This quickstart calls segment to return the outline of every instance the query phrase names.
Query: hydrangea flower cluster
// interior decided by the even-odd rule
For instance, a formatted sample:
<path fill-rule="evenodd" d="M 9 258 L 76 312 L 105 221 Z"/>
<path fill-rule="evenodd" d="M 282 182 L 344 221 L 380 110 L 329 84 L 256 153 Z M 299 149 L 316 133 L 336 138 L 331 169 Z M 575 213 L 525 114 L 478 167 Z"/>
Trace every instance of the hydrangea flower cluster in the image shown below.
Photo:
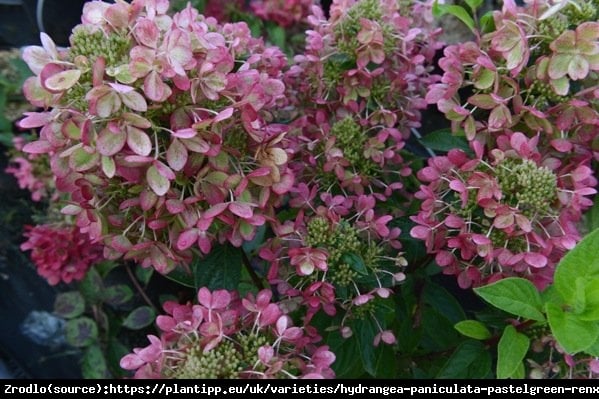
<path fill-rule="evenodd" d="M 160 337 L 148 335 L 151 344 L 144 348 L 137 348 L 120 361 L 123 369 L 134 370 L 136 378 L 285 378 L 333 378 L 334 374 L 330 367 L 336 358 L 327 346 L 314 345 L 319 338 L 313 331 L 292 325 L 290 317 L 283 312 L 279 305 L 271 302 L 272 292 L 265 289 L 254 296 L 250 294 L 241 300 L 236 293 L 223 290 L 211 291 L 202 287 L 197 294 L 198 304 L 179 304 L 175 302 L 168 302 L 163 305 L 167 314 L 157 317 L 157 324 L 162 333 Z"/>
<path fill-rule="evenodd" d="M 13 138 L 14 152 L 10 159 L 10 163 L 5 172 L 14 176 L 20 188 L 28 190 L 31 195 L 31 199 L 36 202 L 42 201 L 45 198 L 52 197 L 52 199 L 56 199 L 55 191 L 53 175 L 50 170 L 46 158 L 33 154 L 24 154 L 22 150 L 27 141 L 22 137 L 18 136 Z"/>
<path fill-rule="evenodd" d="M 293 121 L 288 139 L 295 156 L 290 165 L 300 183 L 291 188 L 289 206 L 293 209 L 294 220 L 282 221 L 274 227 L 275 235 L 259 253 L 270 265 L 268 279 L 285 298 L 285 305 L 291 308 L 304 307 L 306 325 L 321 310 L 331 316 L 340 311 L 345 316 L 337 327 L 346 338 L 352 334 L 351 323 L 357 319 L 371 318 L 379 329 L 373 343 L 395 343 L 395 338 L 382 319 L 376 316 L 378 299 L 390 297 L 392 286 L 405 278 L 402 272 L 406 262 L 399 250 L 400 229 L 389 224 L 401 211 L 387 209 L 385 202 L 403 188 L 402 179 L 412 173 L 401 152 L 412 128 L 419 126 L 421 109 L 425 107 L 424 97 L 426 86 L 438 78 L 431 74 L 430 64 L 435 50 L 440 46 L 430 13 L 430 3 L 415 2 L 405 5 L 393 1 L 363 0 L 359 1 L 333 1 L 330 10 L 330 19 L 325 19 L 322 8 L 314 6 L 308 20 L 314 29 L 307 32 L 305 53 L 296 56 L 286 76 L 289 98 L 296 99 L 292 105 L 303 113 Z"/>
<path fill-rule="evenodd" d="M 25 49 L 24 58 L 35 75 L 25 83 L 25 93 L 30 103 L 49 110 L 30 114 L 19 123 L 24 128 L 41 128 L 39 140 L 25 145 L 24 151 L 35 154 L 49 154 L 57 188 L 68 195 L 69 203 L 62 212 L 74 216 L 78 227 L 93 240 L 105 243 L 105 257 L 113 259 L 123 256 L 166 274 L 191 256 L 190 247 L 208 254 L 214 241 L 228 241 L 237 246 L 254 236 L 256 228 L 272 217 L 274 207 L 294 183 L 294 175 L 288 167 L 288 154 L 283 145 L 288 127 L 274 123 L 273 111 L 286 105 L 281 71 L 288 61 L 278 48 L 265 48 L 261 40 L 252 38 L 246 23 L 218 24 L 215 19 L 202 17 L 191 5 L 172 17 L 167 14 L 168 0 L 137 0 L 130 3 L 118 1 L 113 4 L 96 1 L 85 4 L 81 25 L 74 28 L 69 49 L 58 50 L 48 36 L 42 35 L 43 47 L 32 46 Z"/>
<path fill-rule="evenodd" d="M 296 56 L 290 70 L 286 75 L 290 92 L 289 97 L 298 99 L 296 103 L 303 114 L 294 124 L 294 135 L 290 135 L 297 157 L 292 166 L 302 181 L 318 187 L 318 191 L 336 194 L 344 192 L 348 195 L 375 194 L 382 202 L 402 186 L 400 180 L 411 172 L 401 154 L 411 128 L 420 126 L 420 111 L 427 106 L 424 100 L 427 86 L 439 77 L 431 74 L 431 63 L 434 53 L 441 45 L 436 39 L 439 32 L 433 28 L 429 2 L 412 2 L 407 5 L 394 1 L 362 0 L 358 1 L 334 1 L 331 6 L 329 20 L 325 18 L 322 9 L 315 6 L 308 20 L 313 27 L 307 34 L 305 53 Z"/>
<path fill-rule="evenodd" d="M 597 19 L 597 3 L 592 0 L 565 1 L 551 7 L 551 3 L 542 1 L 520 8 L 513 1 L 507 0 L 502 11 L 493 12 L 495 29 L 479 38 L 478 42 L 469 42 L 447 47 L 439 64 L 445 72 L 441 83 L 432 86 L 426 98 L 429 103 L 435 103 L 453 124 L 454 130 L 461 128 L 469 140 L 477 139 L 491 147 L 494 143 L 494 136 L 506 130 L 521 131 L 531 137 L 542 131 L 541 143 L 562 153 L 576 152 L 581 154 L 583 162 L 592 153 L 598 159 L 597 148 L 596 109 L 599 62 L 599 23 Z M 474 93 L 462 102 L 458 90 L 467 87 Z"/>
<path fill-rule="evenodd" d="M 473 158 L 461 150 L 451 150 L 447 156 L 440 156 L 429 159 L 428 166 L 418 172 L 418 176 L 425 184 L 415 196 L 423 201 L 419 214 L 411 218 L 419 225 L 411 229 L 411 236 L 425 241 L 428 252 L 435 255 L 436 262 L 448 274 L 455 274 L 461 287 L 466 288 L 510 276 L 529 277 L 540 289 L 551 283 L 555 266 L 567 250 L 572 249 L 580 238 L 575 222 L 579 221 L 582 210 L 593 203 L 586 196 L 593 194 L 596 181 L 591 168 L 571 162 L 564 163 L 547 153 L 543 154 L 538 147 L 538 137 L 529 139 L 521 132 L 497 136 L 497 148 L 487 154 L 479 141 L 472 142 L 477 155 Z"/>
<path fill-rule="evenodd" d="M 38 274 L 46 279 L 50 285 L 56 285 L 61 282 L 68 283 L 83 279 L 88 269 L 95 263 L 102 260 L 102 246 L 91 242 L 86 234 L 81 234 L 76 226 L 69 226 L 46 224 L 34 226 L 27 226 L 24 235 L 27 239 L 21 246 L 21 250 L 26 251 L 31 250 L 31 259 L 37 268 Z"/>
<path fill-rule="evenodd" d="M 283 27 L 289 27 L 302 21 L 309 15 L 311 6 L 316 2 L 313 0 L 252 0 L 250 3 L 250 7 L 254 14 L 264 20 L 269 21 L 273 21 Z"/>
<path fill-rule="evenodd" d="M 428 250 L 447 274 L 455 274 L 463 288 L 514 275 L 530 278 L 541 289 L 552 281 L 553 269 L 565 251 L 572 248 L 580 238 L 576 225 L 583 211 L 593 204 L 588 196 L 595 194 L 597 181 L 593 175 L 591 161 L 597 158 L 599 80 L 599 24 L 591 1 L 560 2 L 560 7 L 539 1 L 522 8 L 507 0 L 502 11 L 493 12 L 495 29 L 480 36 L 477 41 L 448 46 L 439 64 L 445 72 L 441 82 L 432 86 L 426 98 L 429 103 L 435 103 L 451 122 L 454 132 L 463 131 L 475 154 L 474 158 L 462 152 L 450 151 L 448 155 L 432 158 L 418 176 L 425 184 L 416 196 L 424 201 L 420 213 L 412 219 L 419 225 L 411 229 L 412 236 L 425 241 Z M 471 91 L 471 95 L 463 101 L 464 87 Z"/>

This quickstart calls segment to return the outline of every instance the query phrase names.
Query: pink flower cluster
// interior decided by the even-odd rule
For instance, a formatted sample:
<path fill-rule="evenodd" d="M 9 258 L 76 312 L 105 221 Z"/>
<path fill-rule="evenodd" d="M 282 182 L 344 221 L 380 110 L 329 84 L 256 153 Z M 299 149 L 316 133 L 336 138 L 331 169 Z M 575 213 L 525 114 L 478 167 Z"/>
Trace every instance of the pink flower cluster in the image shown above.
<path fill-rule="evenodd" d="M 76 226 L 46 225 L 27 226 L 24 235 L 28 240 L 20 246 L 23 251 L 31 250 L 31 259 L 37 268 L 38 274 L 46 279 L 50 285 L 56 285 L 61 282 L 68 283 L 82 279 L 91 266 L 102 259 L 102 245 L 90 243 L 87 235 L 80 233 Z"/>
<path fill-rule="evenodd" d="M 252 0 L 250 3 L 250 7 L 255 14 L 263 20 L 272 21 L 283 27 L 289 27 L 302 21 L 309 15 L 311 6 L 315 3 L 315 0 Z"/>
<path fill-rule="evenodd" d="M 190 6 L 171 17 L 167 14 L 168 0 L 135 0 L 130 4 L 120 0 L 112 4 L 96 1 L 85 4 L 81 25 L 74 28 L 69 49 L 59 52 L 48 36 L 42 34 L 43 47 L 32 46 L 25 49 L 24 58 L 35 75 L 25 83 L 25 94 L 31 103 L 51 110 L 29 114 L 19 125 L 24 128 L 41 128 L 39 140 L 25 145 L 24 151 L 35 154 L 48 154 L 58 190 L 69 195 L 63 213 L 74 216 L 78 227 L 93 240 L 105 243 L 105 257 L 133 259 L 164 274 L 191 258 L 191 247 L 208 254 L 214 241 L 228 241 L 237 246 L 253 238 L 256 228 L 274 217 L 274 208 L 294 184 L 294 175 L 288 167 L 289 152 L 285 149 L 286 125 L 275 123 L 275 111 L 286 105 L 282 71 L 288 62 L 279 48 L 265 48 L 261 40 L 252 38 L 246 23 L 219 24 L 213 19 L 202 16 Z"/>
<path fill-rule="evenodd" d="M 11 174 L 17 179 L 18 184 L 21 189 L 26 189 L 30 191 L 32 200 L 37 202 L 51 195 L 49 194 L 54 191 L 54 177 L 49 170 L 45 159 L 34 154 L 24 154 L 20 152 L 25 144 L 25 140 L 21 137 L 15 137 L 13 140 L 14 148 L 21 155 L 15 155 L 10 158 L 10 164 L 5 170 L 6 173 Z"/>
<path fill-rule="evenodd" d="M 522 133 L 516 132 L 497 136 L 497 147 L 488 153 L 478 141 L 472 143 L 476 153 L 474 158 L 459 150 L 451 150 L 447 156 L 440 156 L 429 159 L 428 166 L 419 171 L 418 176 L 425 184 L 416 195 L 422 202 L 420 213 L 412 218 L 418 225 L 411 230 L 411 236 L 425 241 L 427 252 L 434 255 L 437 263 L 446 274 L 455 274 L 462 288 L 491 282 L 507 276 L 520 276 L 529 278 L 541 289 L 552 283 L 554 268 L 567 250 L 572 249 L 580 238 L 576 223 L 580 220 L 582 211 L 593 203 L 586 197 L 595 193 L 596 179 L 588 166 L 561 161 L 550 153 L 542 153 L 538 145 L 539 136 L 529 139 Z"/>
<path fill-rule="evenodd" d="M 148 335 L 151 344 L 144 348 L 138 348 L 121 360 L 121 367 L 128 370 L 135 370 L 135 378 L 295 378 L 333 378 L 334 374 L 330 367 L 336 356 L 325 347 L 314 344 L 320 339 L 312 329 L 293 326 L 290 317 L 283 312 L 279 305 L 271 302 L 272 294 L 269 290 L 260 291 L 255 297 L 250 294 L 241 300 L 236 293 L 223 290 L 211 291 L 202 287 L 197 294 L 198 304 L 179 304 L 175 302 L 168 302 L 163 306 L 167 314 L 157 317 L 157 324 L 162 333 L 160 337 Z"/>
<path fill-rule="evenodd" d="M 439 79 L 431 73 L 434 51 L 442 45 L 436 39 L 438 32 L 433 26 L 429 3 L 415 2 L 405 6 L 393 1 L 365 0 L 361 1 L 334 1 L 330 8 L 331 19 L 325 19 L 322 8 L 314 6 L 308 20 L 314 29 L 307 32 L 305 53 L 296 56 L 286 76 L 288 92 L 298 113 L 288 136 L 289 144 L 295 155 L 290 164 L 298 183 L 291 188 L 289 205 L 294 211 L 293 220 L 280 220 L 274 226 L 275 235 L 259 253 L 270 265 L 268 278 L 286 298 L 286 307 L 304 306 L 306 325 L 320 309 L 332 317 L 339 309 L 348 316 L 338 326 L 346 337 L 351 335 L 351 323 L 356 319 L 371 318 L 379 331 L 373 343 L 395 343 L 395 338 L 383 321 L 376 317 L 378 302 L 391 295 L 389 288 L 404 278 L 402 271 L 406 263 L 399 250 L 400 229 L 390 225 L 391 221 L 402 214 L 402 210 L 386 203 L 393 197 L 394 205 L 409 199 L 402 180 L 412 172 L 402 153 L 411 128 L 419 126 L 421 110 L 427 106 L 424 100 L 427 85 Z"/>
<path fill-rule="evenodd" d="M 440 83 L 432 85 L 426 98 L 429 103 L 435 103 L 451 122 L 454 132 L 463 132 L 475 154 L 475 158 L 455 149 L 446 156 L 433 157 L 418 176 L 424 184 L 416 196 L 423 201 L 419 214 L 412 219 L 419 225 L 412 229 L 411 236 L 425 241 L 427 249 L 446 273 L 456 275 L 461 286 L 477 285 L 508 276 L 523 276 L 531 279 L 541 289 L 552 281 L 554 267 L 565 251 L 572 248 L 580 238 L 576 223 L 592 202 L 588 197 L 596 193 L 597 180 L 592 171 L 592 159 L 599 159 L 595 143 L 599 135 L 599 114 L 593 104 L 599 99 L 597 72 L 599 68 L 599 24 L 594 20 L 596 11 L 582 12 L 573 5 L 563 4 L 567 9 L 557 15 L 549 3 L 537 2 L 520 9 L 512 1 L 506 1 L 503 10 L 494 12 L 495 30 L 479 37 L 478 41 L 449 46 L 439 63 L 444 72 Z M 464 101 L 460 94 L 464 87 L 473 91 Z"/>

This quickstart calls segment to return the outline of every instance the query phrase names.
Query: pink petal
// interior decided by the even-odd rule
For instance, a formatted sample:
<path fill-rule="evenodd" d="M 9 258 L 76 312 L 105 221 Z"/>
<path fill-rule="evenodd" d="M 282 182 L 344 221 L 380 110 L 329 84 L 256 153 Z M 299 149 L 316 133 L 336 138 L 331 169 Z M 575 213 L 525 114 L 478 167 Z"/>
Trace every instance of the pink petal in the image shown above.
<path fill-rule="evenodd" d="M 121 359 L 119 364 L 123 369 L 128 370 L 135 370 L 147 363 L 136 354 L 128 354 Z"/>
<path fill-rule="evenodd" d="M 543 255 L 542 254 L 529 252 L 524 255 L 524 261 L 531 266 L 537 268 L 542 268 L 546 266 L 547 264 L 547 258 Z"/>
<path fill-rule="evenodd" d="M 244 219 L 248 219 L 252 217 L 253 216 L 253 212 L 251 206 L 245 203 L 233 202 L 229 204 L 229 210 L 234 214 Z"/>
<path fill-rule="evenodd" d="M 194 245 L 197 241 L 198 237 L 198 229 L 193 228 L 183 232 L 179 237 L 177 241 L 177 249 L 181 250 L 185 250 L 189 248 Z"/>
<path fill-rule="evenodd" d="M 217 290 L 213 292 L 212 299 L 212 308 L 215 309 L 223 309 L 227 307 L 231 301 L 231 294 L 226 290 Z"/>
<path fill-rule="evenodd" d="M 423 226 L 416 226 L 411 229 L 410 234 L 413 238 L 421 239 L 422 240 L 426 240 L 431 234 L 431 230 L 429 227 Z"/>
<path fill-rule="evenodd" d="M 261 362 L 267 365 L 274 356 L 274 351 L 272 347 L 268 345 L 264 345 L 266 346 L 261 346 L 258 350 L 258 356 Z"/>
<path fill-rule="evenodd" d="M 206 219 L 212 219 L 217 216 L 219 215 L 226 210 L 229 206 L 229 204 L 225 203 L 221 203 L 214 205 L 203 213 L 202 217 Z"/>

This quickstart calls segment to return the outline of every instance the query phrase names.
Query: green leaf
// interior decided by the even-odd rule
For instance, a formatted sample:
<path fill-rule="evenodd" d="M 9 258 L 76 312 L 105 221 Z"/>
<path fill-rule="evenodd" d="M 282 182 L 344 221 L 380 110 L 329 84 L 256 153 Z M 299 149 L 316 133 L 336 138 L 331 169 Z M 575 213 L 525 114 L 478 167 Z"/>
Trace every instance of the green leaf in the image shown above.
<path fill-rule="evenodd" d="M 336 359 L 332 366 L 333 369 L 337 378 L 361 378 L 364 374 L 364 370 L 360 362 L 356 361 L 356 359 L 360 359 L 359 344 L 355 336 L 355 335 L 347 339 L 344 338 L 336 331 L 329 334 L 326 340 L 327 345 L 329 345 L 330 349 L 335 353 Z"/>
<path fill-rule="evenodd" d="M 366 319 L 356 320 L 352 329 L 358 344 L 359 357 L 367 373 L 372 376 L 376 376 L 377 364 L 377 353 L 373 344 L 375 335 L 378 333 L 378 329 L 374 321 L 370 318 L 364 318 Z"/>
<path fill-rule="evenodd" d="M 599 357 L 599 336 L 596 341 L 589 347 L 585 349 L 585 353 L 586 353 L 594 357 Z"/>
<path fill-rule="evenodd" d="M 195 288 L 195 284 L 193 275 L 184 270 L 182 267 L 177 267 L 172 271 L 168 274 L 163 276 L 183 286 L 191 288 Z"/>
<path fill-rule="evenodd" d="M 481 34 L 484 34 L 489 33 L 495 31 L 495 24 L 493 16 L 493 11 L 491 10 L 481 16 L 480 21 L 480 28 Z"/>
<path fill-rule="evenodd" d="M 278 25 L 274 24 L 268 24 L 267 27 L 268 38 L 271 42 L 273 44 L 282 49 L 286 48 L 285 47 L 286 41 L 286 33 L 284 28 Z"/>
<path fill-rule="evenodd" d="M 437 374 L 435 378 L 444 379 L 469 379 L 484 378 L 488 375 L 491 368 L 491 358 L 490 354 L 486 349 L 483 344 L 478 341 L 468 340 L 459 345 L 451 356 Z"/>
<path fill-rule="evenodd" d="M 569 354 L 574 354 L 586 350 L 594 344 L 599 337 L 599 323 L 581 320 L 575 315 L 568 312 L 564 312 L 560 306 L 550 303 L 546 303 L 546 311 L 548 320 L 552 333 L 562 348 Z"/>
<path fill-rule="evenodd" d="M 120 265 L 116 262 L 112 261 L 104 261 L 98 263 L 94 265 L 94 267 L 97 271 L 101 277 L 105 277 L 113 270 Z"/>
<path fill-rule="evenodd" d="M 135 274 L 137 278 L 142 284 L 143 285 L 147 285 L 153 275 L 154 269 L 152 268 L 146 268 L 138 267 L 136 268 L 135 269 Z"/>
<path fill-rule="evenodd" d="M 123 322 L 123 326 L 134 330 L 138 330 L 148 326 L 154 321 L 156 316 L 154 310 L 148 306 L 142 306 L 135 309 L 127 316 Z"/>
<path fill-rule="evenodd" d="M 85 309 L 85 302 L 83 298 L 79 292 L 75 291 L 68 292 L 57 294 L 54 304 L 54 313 L 59 316 L 66 319 L 71 319 L 81 315 Z"/>
<path fill-rule="evenodd" d="M 434 352 L 448 350 L 455 347 L 462 339 L 461 337 L 453 327 L 456 324 L 447 319 L 444 314 L 436 309 L 426 306 L 422 312 L 422 319 L 423 337 L 421 343 L 423 348 Z"/>
<path fill-rule="evenodd" d="M 83 354 L 81 370 L 83 378 L 88 379 L 101 379 L 110 378 L 111 376 L 107 368 L 106 362 L 100 346 L 96 344 L 88 347 Z"/>
<path fill-rule="evenodd" d="M 452 323 L 450 324 L 455 324 L 467 318 L 459 301 L 443 287 L 435 283 L 427 282 L 424 289 L 423 300 Z"/>
<path fill-rule="evenodd" d="M 127 372 L 120 367 L 120 360 L 131 351 L 117 339 L 111 339 L 108 344 L 105 354 L 107 366 L 111 373 L 115 378 L 119 378 L 127 376 Z"/>
<path fill-rule="evenodd" d="M 519 369 L 522 365 L 530 344 L 529 338 L 525 335 L 518 332 L 512 325 L 507 325 L 499 342 L 498 347 L 497 374 L 497 378 L 501 379 L 514 378 Z"/>
<path fill-rule="evenodd" d="M 510 277 L 486 286 L 475 288 L 474 291 L 486 301 L 492 305 L 500 309 L 515 315 L 528 319 L 539 321 L 544 321 L 545 319 L 542 313 L 543 306 L 540 295 L 535 286 L 529 281 L 522 278 Z"/>
<path fill-rule="evenodd" d="M 215 246 L 209 254 L 203 258 L 195 258 L 191 265 L 194 277 L 195 288 L 207 287 L 211 290 L 218 289 L 236 290 L 241 279 L 242 257 L 242 249 L 236 248 L 229 244 Z"/>
<path fill-rule="evenodd" d="M 477 10 L 481 5 L 483 2 L 483 0 L 465 0 L 465 3 L 469 6 L 471 10 L 473 15 L 476 15 Z"/>
<path fill-rule="evenodd" d="M 98 302 L 102 297 L 102 293 L 104 289 L 104 286 L 102 278 L 96 269 L 93 267 L 89 269 L 84 278 L 79 285 L 79 289 L 85 300 L 89 302 L 94 303 Z"/>
<path fill-rule="evenodd" d="M 465 320 L 455 324 L 454 328 L 458 331 L 463 335 L 467 337 L 479 340 L 485 340 L 490 338 L 491 334 L 487 327 L 482 323 L 476 320 Z"/>
<path fill-rule="evenodd" d="M 428 133 L 419 140 L 425 146 L 432 150 L 437 151 L 447 152 L 452 149 L 460 149 L 468 153 L 471 152 L 467 141 L 464 137 L 453 135 L 450 129 L 441 129 Z"/>
<path fill-rule="evenodd" d="M 591 231 L 599 228 L 599 196 L 595 196 L 594 201 L 592 208 L 585 212 L 584 218 L 585 218 L 587 228 Z"/>
<path fill-rule="evenodd" d="M 96 341 L 98 334 L 98 330 L 95 321 L 87 317 L 80 317 L 78 318 L 69 320 L 65 326 L 65 337 L 68 344 L 77 347 L 85 347 L 91 345 Z"/>
<path fill-rule="evenodd" d="M 599 258 L 597 250 L 599 247 L 599 229 L 596 229 L 585 237 L 571 250 L 564 256 L 558 265 L 554 277 L 554 284 L 557 290 L 568 304 L 574 304 L 578 293 L 577 288 L 576 280 L 580 278 L 589 280 L 599 278 Z"/>
<path fill-rule="evenodd" d="M 595 278 L 587 281 L 583 288 L 583 290 L 585 297 L 585 307 L 581 314 L 577 314 L 580 320 L 591 321 L 599 321 L 599 278 Z"/>
<path fill-rule="evenodd" d="M 435 1 L 432 8 L 433 17 L 438 18 L 446 14 L 449 14 L 454 16 L 464 23 L 471 31 L 475 31 L 475 26 L 473 18 L 470 15 L 463 7 L 455 5 L 440 4 L 436 1 Z"/>
<path fill-rule="evenodd" d="M 103 292 L 103 297 L 104 301 L 110 305 L 115 306 L 123 305 L 124 304 L 133 298 L 133 293 L 132 289 L 128 286 L 123 284 L 118 285 L 110 286 Z"/>
<path fill-rule="evenodd" d="M 354 253 L 345 253 L 342 257 L 343 262 L 347 263 L 351 268 L 359 274 L 364 276 L 369 274 L 368 270 L 362 258 Z"/>

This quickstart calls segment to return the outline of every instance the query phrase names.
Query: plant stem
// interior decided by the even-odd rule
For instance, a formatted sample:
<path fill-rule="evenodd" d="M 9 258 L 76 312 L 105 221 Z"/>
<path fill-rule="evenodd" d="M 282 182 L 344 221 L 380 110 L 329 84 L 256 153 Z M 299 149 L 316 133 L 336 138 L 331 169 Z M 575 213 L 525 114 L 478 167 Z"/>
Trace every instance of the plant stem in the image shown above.
<path fill-rule="evenodd" d="M 139 293 L 143 299 L 153 310 L 157 312 L 157 309 L 147 295 L 133 274 L 128 264 L 125 264 L 125 268 L 130 279 Z"/>
<path fill-rule="evenodd" d="M 247 270 L 255 286 L 260 290 L 265 289 L 264 285 L 262 281 L 253 269 L 251 265 L 251 263 L 245 251 L 241 250 L 242 255 L 243 263 Z"/>

